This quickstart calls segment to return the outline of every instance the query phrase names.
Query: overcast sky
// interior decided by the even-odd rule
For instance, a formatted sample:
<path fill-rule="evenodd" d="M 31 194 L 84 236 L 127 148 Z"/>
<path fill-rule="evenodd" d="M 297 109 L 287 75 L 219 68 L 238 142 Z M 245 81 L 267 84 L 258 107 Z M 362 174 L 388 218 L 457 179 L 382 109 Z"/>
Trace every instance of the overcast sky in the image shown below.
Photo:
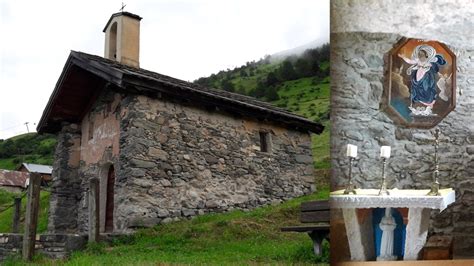
<path fill-rule="evenodd" d="M 248 61 L 257 60 L 267 54 L 271 54 L 306 44 L 315 40 L 329 41 L 329 0 L 288 0 L 284 1 L 270 0 L 217 0 L 213 1 L 185 0 L 134 0 L 125 2 L 125 11 L 142 16 L 141 27 L 140 67 L 184 80 L 192 81 L 200 77 L 209 75 L 223 69 L 239 66 Z M 26 132 L 25 122 L 29 122 L 29 131 L 34 131 L 44 108 L 63 68 L 70 51 L 74 50 L 103 56 L 104 42 L 103 28 L 111 15 L 119 10 L 122 1 L 80 0 L 82 1 L 22 0 L 0 0 L 0 140 Z"/>

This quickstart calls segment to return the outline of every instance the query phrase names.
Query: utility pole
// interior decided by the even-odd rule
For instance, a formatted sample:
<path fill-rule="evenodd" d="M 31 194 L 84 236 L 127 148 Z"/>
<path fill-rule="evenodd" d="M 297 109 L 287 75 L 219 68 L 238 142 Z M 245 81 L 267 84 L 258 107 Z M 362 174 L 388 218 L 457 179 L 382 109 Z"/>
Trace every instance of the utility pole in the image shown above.
<path fill-rule="evenodd" d="M 28 126 L 29 122 L 25 122 L 24 124 L 26 125 L 27 131 L 29 134 L 29 127 Z"/>

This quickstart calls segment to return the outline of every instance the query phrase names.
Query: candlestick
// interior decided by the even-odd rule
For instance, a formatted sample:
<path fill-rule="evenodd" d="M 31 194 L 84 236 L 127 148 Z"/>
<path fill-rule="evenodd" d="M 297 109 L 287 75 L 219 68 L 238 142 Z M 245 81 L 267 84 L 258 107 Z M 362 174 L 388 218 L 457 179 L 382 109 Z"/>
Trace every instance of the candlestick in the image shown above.
<path fill-rule="evenodd" d="M 352 182 L 352 172 L 353 162 L 355 159 L 356 158 L 351 156 L 350 158 L 349 173 L 349 181 L 347 186 L 345 190 L 344 189 L 344 194 L 349 194 L 351 193 L 356 194 L 355 187 L 355 186 Z M 357 150 L 357 146 L 355 146 L 356 148 Z"/>
<path fill-rule="evenodd" d="M 354 158 L 358 157 L 357 156 L 357 146 L 355 145 L 349 144 L 348 143 L 347 148 L 346 156 Z"/>
<path fill-rule="evenodd" d="M 389 194 L 389 192 L 386 187 L 386 181 L 385 172 L 386 162 L 387 158 L 386 157 L 382 157 L 383 162 L 382 175 L 382 182 L 380 190 L 378 195 L 381 196 L 388 196 Z M 388 146 L 384 146 L 382 147 L 386 147 Z"/>
<path fill-rule="evenodd" d="M 391 148 L 390 146 L 381 146 L 380 153 L 380 157 L 386 158 L 386 159 L 390 158 Z"/>
<path fill-rule="evenodd" d="M 426 195 L 433 196 L 438 196 L 440 195 L 439 190 L 440 185 L 438 180 L 439 174 L 439 161 L 438 154 L 439 140 L 439 136 L 440 130 L 437 128 L 435 131 L 435 141 L 434 145 L 435 149 L 435 169 L 433 173 L 433 183 L 432 183 L 430 192 Z"/>

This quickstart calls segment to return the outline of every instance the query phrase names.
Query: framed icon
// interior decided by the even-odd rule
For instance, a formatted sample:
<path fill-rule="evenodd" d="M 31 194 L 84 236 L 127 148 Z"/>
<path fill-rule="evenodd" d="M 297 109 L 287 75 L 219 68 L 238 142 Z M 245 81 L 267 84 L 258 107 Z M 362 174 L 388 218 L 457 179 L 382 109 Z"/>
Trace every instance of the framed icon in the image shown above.
<path fill-rule="evenodd" d="M 408 127 L 419 128 L 431 128 L 438 124 L 444 118 L 455 108 L 456 98 L 456 56 L 447 46 L 442 43 L 434 41 L 415 39 L 402 39 L 389 53 L 387 80 L 385 84 L 383 105 L 385 110 L 394 121 Z"/>

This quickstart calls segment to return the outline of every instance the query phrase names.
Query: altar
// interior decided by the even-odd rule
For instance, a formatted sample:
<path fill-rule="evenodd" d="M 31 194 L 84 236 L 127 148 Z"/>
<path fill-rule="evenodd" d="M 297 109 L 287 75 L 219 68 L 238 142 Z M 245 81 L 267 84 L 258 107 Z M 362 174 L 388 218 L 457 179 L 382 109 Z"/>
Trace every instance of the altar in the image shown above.
<path fill-rule="evenodd" d="M 431 210 L 436 209 L 442 211 L 450 204 L 455 201 L 455 193 L 453 189 L 439 189 L 439 196 L 426 196 L 430 190 L 396 189 L 390 189 L 388 195 L 379 196 L 379 189 L 355 189 L 355 194 L 344 194 L 344 190 L 333 191 L 330 195 L 330 209 L 338 208 L 342 209 L 343 216 L 352 260 L 362 261 L 373 260 L 396 260 L 401 258 L 405 260 L 417 260 L 426 241 L 429 225 Z M 395 254 L 394 242 L 397 241 L 402 250 Z M 403 228 L 398 231 L 398 236 L 401 240 L 394 239 L 393 232 L 397 228 Z M 375 215 L 380 215 L 379 219 L 375 225 L 374 221 Z M 376 234 L 376 229 L 384 231 L 380 234 Z M 408 213 L 403 213 L 405 209 Z"/>

